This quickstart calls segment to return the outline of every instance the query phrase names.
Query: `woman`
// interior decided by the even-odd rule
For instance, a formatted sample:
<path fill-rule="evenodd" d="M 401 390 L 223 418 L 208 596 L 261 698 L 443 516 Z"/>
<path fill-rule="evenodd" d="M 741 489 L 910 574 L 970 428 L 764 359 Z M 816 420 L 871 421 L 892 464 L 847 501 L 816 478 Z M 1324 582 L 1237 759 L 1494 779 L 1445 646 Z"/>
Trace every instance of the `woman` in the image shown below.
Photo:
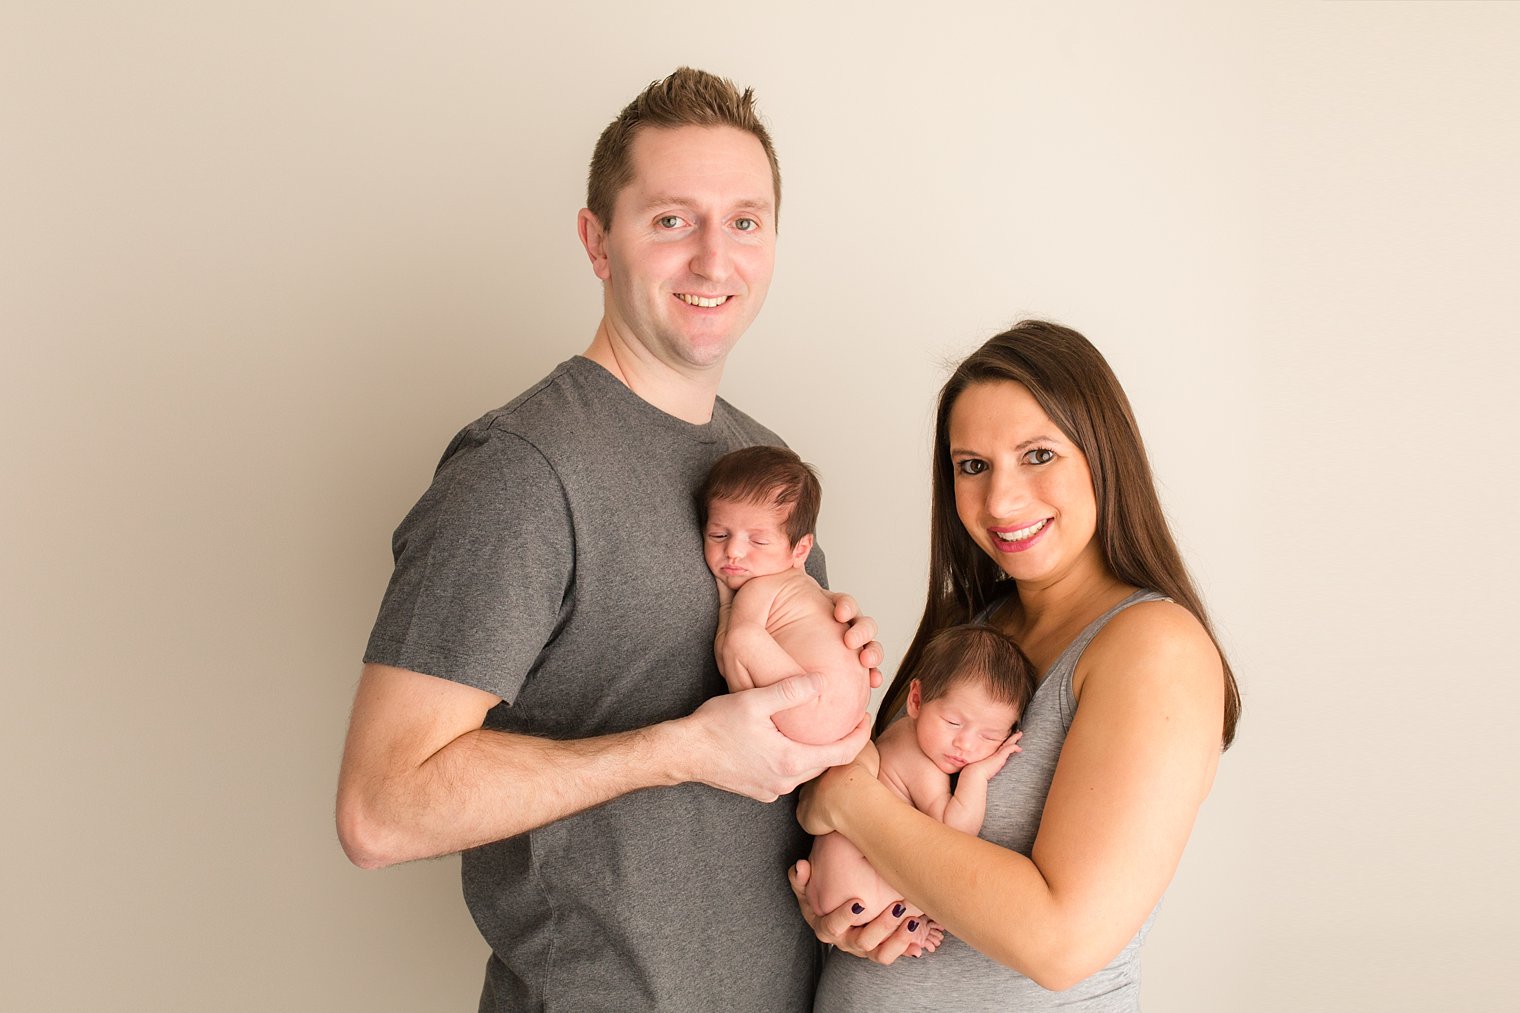
<path fill-rule="evenodd" d="M 941 392 L 936 421 L 929 590 L 923 620 L 882 706 L 877 732 L 898 712 L 927 640 L 945 626 L 979 618 L 1012 636 L 1041 673 L 1041 683 L 1021 722 L 1023 748 L 991 784 L 982 838 L 959 833 L 915 811 L 875 779 L 871 747 L 852 764 L 829 771 L 804 794 L 798 817 L 810 833 L 843 832 L 910 904 L 930 913 L 947 934 L 937 951 L 920 960 L 893 960 L 919 949 L 907 926 L 883 921 L 848 930 L 848 907 L 812 921 L 821 939 L 834 944 L 816 1000 L 819 1012 L 895 1009 L 1139 1009 L 1139 947 L 1180 856 L 1239 714 L 1239 695 L 1163 517 L 1141 440 L 1125 395 L 1101 354 L 1077 332 L 1053 324 L 1029 320 L 992 339 L 960 365 Z M 807 863 L 798 863 L 793 886 L 806 886 Z"/>

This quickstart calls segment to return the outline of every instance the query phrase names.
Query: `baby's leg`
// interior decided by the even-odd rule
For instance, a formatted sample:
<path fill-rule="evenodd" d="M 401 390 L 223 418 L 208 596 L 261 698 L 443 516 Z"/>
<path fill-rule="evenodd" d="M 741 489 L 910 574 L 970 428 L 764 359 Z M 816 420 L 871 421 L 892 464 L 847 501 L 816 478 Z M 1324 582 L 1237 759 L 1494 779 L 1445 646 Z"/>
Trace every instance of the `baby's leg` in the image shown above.
<path fill-rule="evenodd" d="M 822 686 L 818 697 L 806 703 L 773 715 L 773 722 L 782 733 L 794 741 L 810 744 L 825 744 L 835 742 L 852 732 L 865 714 L 870 692 L 869 675 L 851 655 L 843 663 L 821 669 Z"/>
<path fill-rule="evenodd" d="M 854 845 L 841 834 L 831 833 L 815 839 L 809 859 L 811 871 L 806 890 L 807 900 L 817 914 L 827 914 L 852 899 L 860 900 L 864 910 L 852 918 L 851 925 L 862 925 L 872 920 L 889 906 L 900 901 L 900 894 L 883 879 Z M 908 906 L 909 913 L 918 914 L 917 910 Z"/>

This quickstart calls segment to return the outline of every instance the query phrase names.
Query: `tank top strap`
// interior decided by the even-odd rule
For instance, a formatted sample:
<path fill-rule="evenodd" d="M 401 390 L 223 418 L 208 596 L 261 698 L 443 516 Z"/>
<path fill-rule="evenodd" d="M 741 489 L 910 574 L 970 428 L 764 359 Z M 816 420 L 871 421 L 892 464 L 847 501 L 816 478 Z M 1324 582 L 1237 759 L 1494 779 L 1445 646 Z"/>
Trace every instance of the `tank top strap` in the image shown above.
<path fill-rule="evenodd" d="M 1146 589 L 1138 589 L 1088 624 L 1052 663 L 1044 677 L 1048 679 L 1065 669 L 1074 670 L 1077 662 L 1089 644 L 1116 615 L 1134 605 L 1151 601 L 1169 600 L 1163 593 Z"/>

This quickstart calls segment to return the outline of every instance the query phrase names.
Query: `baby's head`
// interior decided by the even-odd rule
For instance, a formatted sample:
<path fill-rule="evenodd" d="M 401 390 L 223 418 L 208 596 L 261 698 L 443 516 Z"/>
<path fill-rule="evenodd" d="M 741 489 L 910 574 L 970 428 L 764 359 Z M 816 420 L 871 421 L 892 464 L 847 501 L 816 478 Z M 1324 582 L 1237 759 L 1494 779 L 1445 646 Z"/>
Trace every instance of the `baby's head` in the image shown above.
<path fill-rule="evenodd" d="M 733 591 L 751 578 L 803 566 L 814 541 L 813 533 L 822 495 L 816 473 L 793 452 L 781 447 L 755 446 L 729 453 L 716 462 L 698 492 L 698 503 L 703 530 L 704 554 L 709 569 Z"/>
<path fill-rule="evenodd" d="M 943 629 L 928 642 L 909 688 L 907 715 L 914 720 L 919 749 L 946 774 L 954 773 L 968 764 L 987 757 L 1008 737 L 1035 689 L 1035 674 L 1031 664 L 1013 641 L 993 628 L 973 623 Z"/>

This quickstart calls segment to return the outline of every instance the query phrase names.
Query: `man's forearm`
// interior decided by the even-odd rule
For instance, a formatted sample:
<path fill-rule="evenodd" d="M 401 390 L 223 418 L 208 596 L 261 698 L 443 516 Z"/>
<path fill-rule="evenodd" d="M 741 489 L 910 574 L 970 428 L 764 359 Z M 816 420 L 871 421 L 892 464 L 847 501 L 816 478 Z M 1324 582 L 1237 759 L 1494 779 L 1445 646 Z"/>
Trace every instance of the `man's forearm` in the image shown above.
<path fill-rule="evenodd" d="M 481 729 L 482 719 L 501 699 L 476 689 L 402 669 L 370 664 L 360 682 L 339 780 L 337 819 L 340 839 L 352 862 L 367 868 L 455 852 L 510 837 L 638 789 L 695 782 L 769 803 L 830 766 L 851 760 L 868 740 L 868 720 L 841 741 L 818 747 L 794 742 L 777 731 L 771 716 L 817 698 L 822 683 L 813 675 L 709 699 L 692 714 L 627 733 L 563 741 Z"/>
<path fill-rule="evenodd" d="M 367 868 L 457 852 L 523 833 L 637 789 L 674 784 L 686 779 L 680 764 L 679 729 L 673 721 L 638 730 L 581 740 L 556 740 L 478 728 L 461 735 L 415 766 L 346 779 L 339 797 L 340 836 L 352 861 Z"/>

